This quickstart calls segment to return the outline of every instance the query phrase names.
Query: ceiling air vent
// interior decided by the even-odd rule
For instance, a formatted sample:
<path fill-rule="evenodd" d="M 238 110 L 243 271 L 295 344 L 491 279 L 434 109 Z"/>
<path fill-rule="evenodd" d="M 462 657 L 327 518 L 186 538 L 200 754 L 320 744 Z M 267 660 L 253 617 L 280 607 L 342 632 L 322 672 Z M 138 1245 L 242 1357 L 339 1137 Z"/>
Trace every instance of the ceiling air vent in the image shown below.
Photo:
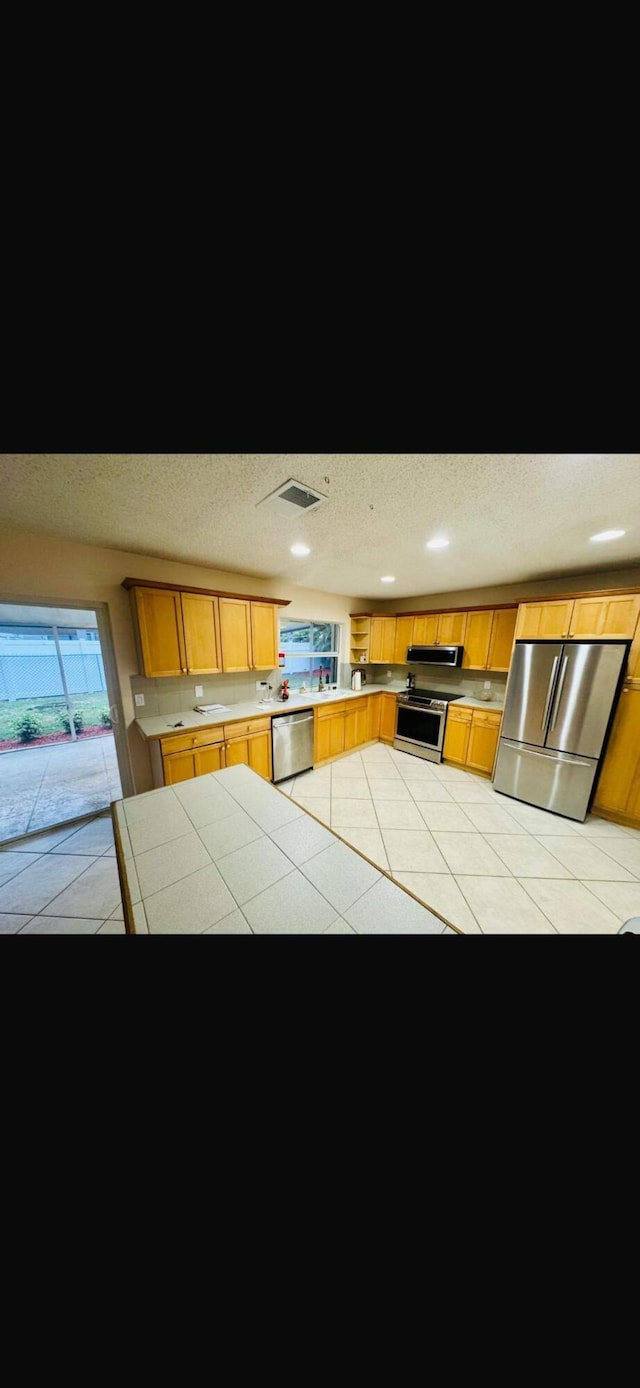
<path fill-rule="evenodd" d="M 289 479 L 274 492 L 257 504 L 257 508 L 266 508 L 280 515 L 298 517 L 302 513 L 308 514 L 327 501 L 327 497 L 322 495 L 313 489 L 293 479 Z"/>

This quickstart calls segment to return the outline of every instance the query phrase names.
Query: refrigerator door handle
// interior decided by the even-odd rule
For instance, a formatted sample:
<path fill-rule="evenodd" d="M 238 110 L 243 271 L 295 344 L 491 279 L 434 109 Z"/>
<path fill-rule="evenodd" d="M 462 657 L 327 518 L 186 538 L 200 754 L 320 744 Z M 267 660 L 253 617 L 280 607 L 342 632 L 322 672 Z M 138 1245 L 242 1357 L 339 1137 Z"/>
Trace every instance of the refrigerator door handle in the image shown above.
<path fill-rule="evenodd" d="M 593 759 L 584 759 L 572 754 L 561 753 L 554 751 L 536 751 L 530 748 L 506 739 L 502 739 L 505 745 L 510 748 L 519 752 L 520 755 L 537 757 L 568 765 L 589 766 L 593 764 Z"/>
<path fill-rule="evenodd" d="M 552 716 L 549 729 L 550 733 L 554 731 L 557 720 L 567 669 L 569 661 L 569 657 L 565 655 L 558 683 Z"/>
<path fill-rule="evenodd" d="M 560 656 L 556 655 L 554 658 L 549 682 L 544 710 L 541 725 L 541 730 L 545 730 L 554 688 L 557 669 Z"/>

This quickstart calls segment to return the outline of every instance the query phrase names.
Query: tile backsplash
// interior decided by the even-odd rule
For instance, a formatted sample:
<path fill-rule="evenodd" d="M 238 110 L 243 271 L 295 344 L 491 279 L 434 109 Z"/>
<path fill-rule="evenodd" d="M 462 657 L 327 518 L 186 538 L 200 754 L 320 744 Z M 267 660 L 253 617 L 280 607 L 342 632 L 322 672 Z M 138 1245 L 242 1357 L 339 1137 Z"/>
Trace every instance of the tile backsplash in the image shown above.
<path fill-rule="evenodd" d="M 274 698 L 282 681 L 283 672 L 276 669 L 272 671 L 197 677 L 193 676 L 152 679 L 136 676 L 131 677 L 132 694 L 144 693 L 145 706 L 134 708 L 136 718 L 171 715 L 190 708 L 199 703 L 219 703 L 230 706 L 239 703 L 256 701 L 256 683 L 259 678 L 264 679 L 273 686 Z M 384 685 L 394 681 L 405 682 L 408 670 L 416 675 L 416 685 L 479 698 L 486 678 L 491 683 L 490 698 L 503 702 L 507 678 L 506 673 L 499 673 L 407 665 L 393 666 L 370 665 L 358 667 L 342 662 L 338 668 L 338 683 L 341 688 L 350 689 L 352 669 L 359 668 L 366 672 L 367 684 Z M 203 695 L 196 698 L 195 691 L 196 682 L 203 687 Z"/>
<path fill-rule="evenodd" d="M 177 713 L 203 703 L 218 703 L 230 706 L 237 703 L 256 701 L 256 684 L 259 679 L 264 679 L 273 686 L 274 698 L 283 676 L 279 670 L 240 674 L 224 674 L 212 676 L 190 676 L 150 679 L 138 676 L 131 677 L 132 694 L 143 694 L 146 701 L 143 707 L 134 706 L 135 717 L 139 719 Z M 195 696 L 196 683 L 203 688 L 203 696 Z"/>
<path fill-rule="evenodd" d="M 442 668 L 434 666 L 416 665 L 385 666 L 379 665 L 365 666 L 368 684 L 383 685 L 399 680 L 405 683 L 408 671 L 414 674 L 417 686 L 470 697 L 480 698 L 486 681 L 490 683 L 490 699 L 503 702 L 506 688 L 507 673 L 464 670 L 460 668 Z M 387 671 L 391 671 L 391 677 L 387 677 Z"/>

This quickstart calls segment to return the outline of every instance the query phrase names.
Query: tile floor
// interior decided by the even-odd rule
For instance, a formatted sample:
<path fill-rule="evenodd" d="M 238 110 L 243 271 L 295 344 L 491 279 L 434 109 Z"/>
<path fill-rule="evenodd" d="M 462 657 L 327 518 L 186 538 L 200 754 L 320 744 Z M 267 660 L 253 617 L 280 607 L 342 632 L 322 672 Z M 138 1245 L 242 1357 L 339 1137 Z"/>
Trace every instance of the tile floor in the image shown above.
<path fill-rule="evenodd" d="M 125 930 L 110 811 L 63 828 L 47 830 L 0 847 L 0 934 L 124 934 Z"/>
<path fill-rule="evenodd" d="M 19 750 L 0 754 L 0 845 L 16 837 L 100 811 L 122 795 L 113 735 L 105 735 L 88 741 Z"/>
<path fill-rule="evenodd" d="M 640 915 L 640 833 L 591 817 L 583 826 L 497 795 L 487 781 L 457 769 L 425 762 L 379 743 L 278 787 L 465 933 L 616 933 L 630 916 Z M 35 834 L 0 846 L 0 933 L 124 933 L 123 914 L 109 811 L 72 825 Z M 276 848 L 296 866 L 299 890 L 323 892 L 334 878 L 349 899 L 349 881 L 332 866 L 339 849 L 312 820 L 297 829 L 251 786 L 231 817 L 223 789 L 213 805 L 189 782 L 189 828 L 196 824 L 208 859 L 226 860 L 228 874 L 239 868 L 238 883 L 242 884 L 242 852 L 257 840 L 256 818 L 269 833 L 274 848 L 261 849 L 262 916 L 249 905 L 222 920 L 210 933 L 274 930 L 282 919 L 281 882 L 274 880 Z M 172 863 L 180 837 L 182 805 L 176 805 L 176 823 L 155 825 L 142 798 L 127 803 L 129 835 L 156 880 L 167 858 L 166 834 L 172 843 Z M 358 927 L 357 901 L 347 911 L 341 898 L 333 907 L 349 918 L 324 928 L 327 934 Z M 380 897 L 378 930 L 389 930 L 383 878 L 367 891 L 369 915 L 374 891 Z M 186 873 L 210 871 L 191 859 L 183 865 Z"/>
<path fill-rule="evenodd" d="M 380 743 L 279 785 L 297 802 L 465 933 L 617 933 L 624 921 L 640 913 L 640 833 L 590 816 L 585 824 L 578 824 L 497 794 L 488 781 L 458 769 L 419 760 Z"/>

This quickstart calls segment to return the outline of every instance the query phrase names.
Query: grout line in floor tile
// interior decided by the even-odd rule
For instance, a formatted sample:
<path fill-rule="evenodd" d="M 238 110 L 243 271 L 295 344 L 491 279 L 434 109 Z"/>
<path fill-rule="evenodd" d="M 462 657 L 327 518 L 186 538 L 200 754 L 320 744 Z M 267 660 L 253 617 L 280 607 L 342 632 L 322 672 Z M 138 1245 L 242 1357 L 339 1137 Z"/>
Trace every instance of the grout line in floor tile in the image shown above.
<path fill-rule="evenodd" d="M 48 907 L 52 905 L 66 890 L 80 880 L 94 863 L 100 859 L 98 854 L 87 863 L 87 867 L 84 869 L 63 888 L 48 902 L 45 905 L 39 912 L 34 913 L 33 919 L 44 914 Z"/>
<path fill-rule="evenodd" d="M 517 880 L 538 909 L 548 921 L 555 933 L 559 935 L 561 933 L 555 926 L 548 914 L 540 904 L 535 899 L 533 895 L 526 886 L 527 880 L 543 880 L 549 882 L 561 881 L 564 879 L 523 879 L 517 878 Z"/>

